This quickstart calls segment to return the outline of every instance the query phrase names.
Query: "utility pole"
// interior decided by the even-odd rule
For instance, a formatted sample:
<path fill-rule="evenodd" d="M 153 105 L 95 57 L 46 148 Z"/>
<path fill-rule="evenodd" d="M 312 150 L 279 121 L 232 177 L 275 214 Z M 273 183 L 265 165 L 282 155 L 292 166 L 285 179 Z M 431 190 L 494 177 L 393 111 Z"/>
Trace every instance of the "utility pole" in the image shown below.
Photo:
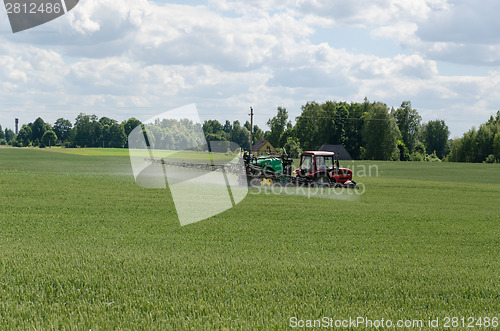
<path fill-rule="evenodd" d="M 249 114 L 251 118 L 251 122 L 250 125 L 251 123 L 250 136 L 250 153 L 251 155 L 252 149 L 251 151 L 253 140 L 253 118 L 254 112 L 253 114 L 253 109 L 254 108 L 250 107 L 251 113 Z"/>

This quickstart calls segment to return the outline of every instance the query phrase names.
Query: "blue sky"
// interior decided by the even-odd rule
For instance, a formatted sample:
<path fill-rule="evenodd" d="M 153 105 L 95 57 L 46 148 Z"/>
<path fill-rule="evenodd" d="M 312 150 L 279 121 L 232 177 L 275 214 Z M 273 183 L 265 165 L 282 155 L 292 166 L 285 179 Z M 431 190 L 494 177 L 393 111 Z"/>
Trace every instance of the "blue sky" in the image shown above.
<path fill-rule="evenodd" d="M 345 1 L 291 0 L 210 1 L 82 0 L 73 11 L 47 24 L 16 34 L 11 34 L 6 12 L 0 12 L 0 125 L 12 128 L 15 116 L 24 124 L 40 116 L 50 123 L 61 117 L 73 120 L 80 111 L 122 120 L 133 116 L 142 119 L 191 103 L 196 103 L 202 119 L 247 120 L 250 105 L 255 109 L 257 124 L 265 130 L 267 119 L 275 115 L 277 106 L 286 107 L 292 120 L 300 114 L 300 106 L 309 101 L 323 102 L 329 100 L 362 102 L 364 97 L 396 107 L 409 99 L 425 121 L 444 118 L 454 138 L 484 122 L 500 108 L 500 23 L 495 16 L 500 10 L 500 3 L 492 0 L 477 2 L 466 0 L 370 0 Z"/>

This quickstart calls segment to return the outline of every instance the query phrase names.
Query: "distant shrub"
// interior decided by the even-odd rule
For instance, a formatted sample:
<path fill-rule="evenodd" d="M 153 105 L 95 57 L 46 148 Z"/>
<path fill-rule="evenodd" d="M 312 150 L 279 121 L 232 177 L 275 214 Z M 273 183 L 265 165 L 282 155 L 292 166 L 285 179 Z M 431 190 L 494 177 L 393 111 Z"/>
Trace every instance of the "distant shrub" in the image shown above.
<path fill-rule="evenodd" d="M 360 147 L 360 160 L 365 160 L 366 158 L 366 149 L 364 147 Z"/>
<path fill-rule="evenodd" d="M 426 155 L 425 160 L 425 161 L 430 162 L 441 162 L 441 161 L 434 151 L 432 154 Z"/>
<path fill-rule="evenodd" d="M 413 161 L 421 162 L 424 161 L 425 158 L 424 157 L 420 152 L 413 152 L 410 156 L 410 160 Z"/>
<path fill-rule="evenodd" d="M 402 140 L 398 140 L 397 143 L 397 147 L 399 151 L 399 160 L 403 161 L 407 161 L 410 160 L 410 156 L 408 148 L 406 146 Z"/>
<path fill-rule="evenodd" d="M 417 152 L 421 154 L 421 155 L 425 155 L 425 147 L 423 143 L 419 141 L 419 143 L 418 141 L 415 147 L 415 152 Z"/>
<path fill-rule="evenodd" d="M 10 142 L 13 147 L 23 147 L 22 143 L 16 140 L 17 139 L 12 139 Z"/>
<path fill-rule="evenodd" d="M 0 145 L 7 145 L 7 141 L 4 139 L 0 139 Z"/>
<path fill-rule="evenodd" d="M 496 161 L 495 155 L 491 154 L 485 159 L 484 163 L 495 163 Z"/>

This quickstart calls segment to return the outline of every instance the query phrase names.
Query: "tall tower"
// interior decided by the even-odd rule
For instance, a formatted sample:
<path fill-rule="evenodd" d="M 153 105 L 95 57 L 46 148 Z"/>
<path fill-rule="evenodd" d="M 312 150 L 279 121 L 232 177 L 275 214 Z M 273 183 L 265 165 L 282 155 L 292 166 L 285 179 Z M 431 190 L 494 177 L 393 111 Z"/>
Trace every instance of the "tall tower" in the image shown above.
<path fill-rule="evenodd" d="M 19 119 L 17 118 L 15 118 L 15 133 L 17 136 L 18 132 L 18 129 Z"/>

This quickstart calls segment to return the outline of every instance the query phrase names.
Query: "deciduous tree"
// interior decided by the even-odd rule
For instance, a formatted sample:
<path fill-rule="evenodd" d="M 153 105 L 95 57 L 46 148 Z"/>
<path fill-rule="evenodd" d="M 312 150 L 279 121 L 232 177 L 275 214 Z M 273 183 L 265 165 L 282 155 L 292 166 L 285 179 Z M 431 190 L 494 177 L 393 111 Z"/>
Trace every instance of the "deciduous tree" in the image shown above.
<path fill-rule="evenodd" d="M 494 138 L 493 143 L 493 148 L 494 154 L 496 158 L 497 162 L 500 162 L 500 132 L 497 132 Z M 499 113 L 500 115 L 500 112 Z"/>
<path fill-rule="evenodd" d="M 448 127 L 443 120 L 433 120 L 424 125 L 422 129 L 422 133 L 424 145 L 425 145 L 427 154 L 431 154 L 435 151 L 437 156 L 440 158 L 444 157 L 446 153 L 447 145 L 450 132 L 449 131 Z"/>
<path fill-rule="evenodd" d="M 16 141 L 23 146 L 29 146 L 31 142 L 32 131 L 30 126 L 26 125 L 23 125 L 16 138 Z"/>
<path fill-rule="evenodd" d="M 68 120 L 63 118 L 58 118 L 52 127 L 53 130 L 57 136 L 59 140 L 63 143 L 69 140 L 70 132 L 70 131 L 72 127 L 72 123 Z"/>
<path fill-rule="evenodd" d="M 55 132 L 51 130 L 47 130 L 43 135 L 41 141 L 42 147 L 45 146 L 51 147 L 55 145 L 56 143 L 58 138 Z"/>
<path fill-rule="evenodd" d="M 413 153 L 416 144 L 421 123 L 421 118 L 416 109 L 413 109 L 410 101 L 404 101 L 399 108 L 398 108 L 392 113 L 395 119 L 402 137 L 402 140 L 408 149 L 409 153 Z"/>
<path fill-rule="evenodd" d="M 266 124 L 270 127 L 270 133 L 268 137 L 269 142 L 275 147 L 279 147 L 281 137 L 287 127 L 288 121 L 288 114 L 287 109 L 282 107 L 278 107 L 277 111 L 277 115 L 272 118 L 268 120 Z"/>
<path fill-rule="evenodd" d="M 15 134 L 13 130 L 6 128 L 5 131 L 5 138 L 8 143 L 12 142 L 11 141 L 15 136 Z"/>
<path fill-rule="evenodd" d="M 138 119 L 131 117 L 133 118 L 130 118 L 123 124 L 126 137 L 127 135 L 127 138 L 132 130 L 134 130 L 137 126 L 141 125 L 141 121 L 138 120 Z"/>
<path fill-rule="evenodd" d="M 390 115 L 388 107 L 382 103 L 373 103 L 364 117 L 365 123 L 363 130 L 363 136 L 365 144 L 365 158 L 377 160 L 391 160 L 395 154 L 398 154 L 397 141 L 400 135 L 399 130 L 395 122 L 394 118 Z"/>
<path fill-rule="evenodd" d="M 42 140 L 43 135 L 46 131 L 51 129 L 50 125 L 44 122 L 44 120 L 40 117 L 38 117 L 33 123 L 31 126 L 32 133 L 31 140 L 33 142 L 36 144 Z"/>

